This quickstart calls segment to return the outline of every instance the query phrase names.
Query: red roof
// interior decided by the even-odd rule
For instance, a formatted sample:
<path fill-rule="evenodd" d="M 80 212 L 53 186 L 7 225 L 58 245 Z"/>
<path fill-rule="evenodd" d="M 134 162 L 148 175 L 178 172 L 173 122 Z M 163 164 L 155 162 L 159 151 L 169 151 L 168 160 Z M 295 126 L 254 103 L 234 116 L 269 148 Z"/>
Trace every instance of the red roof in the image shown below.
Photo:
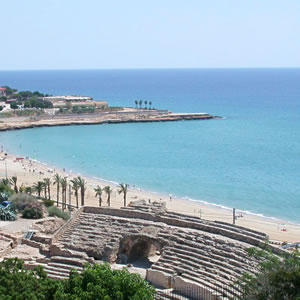
<path fill-rule="evenodd" d="M 0 89 L 1 91 L 5 91 L 7 89 L 4 87 L 0 87 Z"/>

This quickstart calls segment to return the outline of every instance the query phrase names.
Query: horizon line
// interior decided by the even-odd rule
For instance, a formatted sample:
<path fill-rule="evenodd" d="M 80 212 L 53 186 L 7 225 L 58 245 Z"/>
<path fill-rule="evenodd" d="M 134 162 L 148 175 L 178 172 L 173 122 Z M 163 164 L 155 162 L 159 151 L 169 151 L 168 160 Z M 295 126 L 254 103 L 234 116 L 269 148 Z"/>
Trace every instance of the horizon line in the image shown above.
<path fill-rule="evenodd" d="M 111 70 L 127 71 L 142 70 L 235 70 L 256 69 L 300 69 L 300 67 L 146 67 L 140 68 L 73 68 L 67 69 L 69 68 L 63 69 L 6 69 L 0 70 L 0 72 L 4 72 L 25 71 L 90 71 Z"/>

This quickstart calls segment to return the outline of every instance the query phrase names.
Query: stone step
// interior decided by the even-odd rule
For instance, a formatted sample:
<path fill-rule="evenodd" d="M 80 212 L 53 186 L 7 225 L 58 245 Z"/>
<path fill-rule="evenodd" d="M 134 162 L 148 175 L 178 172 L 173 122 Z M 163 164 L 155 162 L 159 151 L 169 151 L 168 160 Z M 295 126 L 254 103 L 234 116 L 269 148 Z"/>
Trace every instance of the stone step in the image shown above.
<path fill-rule="evenodd" d="M 46 269 L 46 271 L 49 277 L 56 276 L 63 278 L 68 278 L 69 276 L 69 271 L 68 273 L 57 271 L 52 270 L 50 269 Z"/>
<path fill-rule="evenodd" d="M 188 241 L 181 240 L 180 243 L 176 244 L 176 248 L 183 249 L 181 250 L 191 251 L 191 253 L 200 253 L 204 251 L 209 252 L 210 256 L 217 255 L 213 258 L 223 261 L 226 259 L 230 260 L 230 263 L 238 267 L 242 266 L 240 265 L 245 265 L 248 270 L 248 266 L 246 258 L 246 254 L 240 257 L 236 255 L 233 255 L 234 249 L 233 247 L 232 250 L 232 254 L 227 251 L 222 251 L 218 250 L 214 247 L 206 247 L 206 249 L 201 249 L 201 247 L 196 247 L 192 243 L 192 245 L 187 242 Z"/>
<path fill-rule="evenodd" d="M 69 270 L 74 269 L 81 271 L 83 268 L 76 265 L 67 264 L 55 262 L 49 262 L 47 266 L 47 268 L 52 269 L 60 269 L 67 270 L 71 271 Z"/>
<path fill-rule="evenodd" d="M 182 277 L 200 284 L 205 286 L 211 290 L 213 290 L 220 293 L 221 292 L 226 293 L 226 296 L 230 296 L 230 297 L 238 295 L 238 291 L 234 289 L 234 287 L 231 288 L 228 284 L 222 284 L 222 282 L 218 281 L 212 281 L 205 279 L 200 278 L 195 276 L 196 275 L 189 271 L 183 274 L 182 273 Z"/>
<path fill-rule="evenodd" d="M 63 273 L 67 275 L 68 276 L 70 272 L 70 271 L 72 268 L 65 268 L 64 266 L 60 265 L 50 265 L 48 264 L 46 268 L 45 267 L 46 272 L 54 272 Z M 82 269 L 78 269 L 73 267 L 73 270 L 74 269 L 82 271 L 80 270 Z"/>
<path fill-rule="evenodd" d="M 48 266 L 46 265 L 48 264 L 38 263 L 35 261 L 26 261 L 28 262 L 24 262 L 24 266 L 26 269 L 30 269 L 31 270 L 38 266 L 42 266 L 44 269 Z"/>
<path fill-rule="evenodd" d="M 59 263 L 68 265 L 72 265 L 82 267 L 86 261 L 75 258 L 66 257 L 62 256 L 52 256 L 51 258 L 51 262 Z"/>
<path fill-rule="evenodd" d="M 173 290 L 174 289 L 170 289 L 162 290 L 156 289 L 155 298 L 155 300 L 190 300 L 190 298 L 184 297 L 186 296 L 176 294 Z"/>
<path fill-rule="evenodd" d="M 238 276 L 242 274 L 243 272 L 242 270 L 235 268 L 233 269 L 231 264 L 227 264 L 226 262 L 222 262 L 212 259 L 210 256 L 206 255 L 202 255 L 198 253 L 191 253 L 191 252 L 179 249 L 176 249 L 176 252 L 171 250 L 166 250 L 165 253 L 167 257 L 170 255 L 172 256 L 179 257 L 182 259 L 186 259 L 187 261 L 191 261 L 198 264 L 199 266 L 203 266 L 209 268 L 214 269 L 226 274 L 226 275 L 230 274 L 232 276 Z"/>
<path fill-rule="evenodd" d="M 165 266 L 166 265 L 161 265 L 153 264 L 151 267 L 151 269 L 161 271 L 165 273 L 173 275 L 174 274 L 174 270 L 170 268 Z"/>

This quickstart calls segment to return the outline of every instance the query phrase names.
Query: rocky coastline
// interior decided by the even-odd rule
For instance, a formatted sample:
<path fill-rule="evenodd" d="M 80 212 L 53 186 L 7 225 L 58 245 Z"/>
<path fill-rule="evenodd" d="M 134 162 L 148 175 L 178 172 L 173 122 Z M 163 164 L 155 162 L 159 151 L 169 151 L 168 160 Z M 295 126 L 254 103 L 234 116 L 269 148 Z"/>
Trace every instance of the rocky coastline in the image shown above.
<path fill-rule="evenodd" d="M 77 125 L 113 124 L 128 123 L 164 122 L 176 121 L 197 120 L 220 119 L 221 117 L 211 115 L 207 113 L 177 113 L 157 111 L 151 111 L 151 113 L 147 112 L 140 112 L 136 113 L 132 112 L 118 112 L 97 114 L 77 115 L 70 115 L 66 116 L 62 115 L 50 116 L 41 116 L 34 118 L 12 118 L 14 119 L 7 118 L 0 120 L 0 131 L 15 130 L 40 127 L 62 126 Z"/>

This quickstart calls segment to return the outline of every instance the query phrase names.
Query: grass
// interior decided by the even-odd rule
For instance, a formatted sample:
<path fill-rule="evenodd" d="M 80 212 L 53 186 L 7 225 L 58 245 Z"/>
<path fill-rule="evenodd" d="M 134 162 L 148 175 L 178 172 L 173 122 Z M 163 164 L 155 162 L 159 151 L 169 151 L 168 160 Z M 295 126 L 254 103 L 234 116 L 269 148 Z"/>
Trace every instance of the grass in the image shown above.
<path fill-rule="evenodd" d="M 70 214 L 67 212 L 62 211 L 62 210 L 55 206 L 51 206 L 48 208 L 48 212 L 49 216 L 55 216 L 59 218 L 61 218 L 65 220 L 68 220 L 70 218 Z"/>

